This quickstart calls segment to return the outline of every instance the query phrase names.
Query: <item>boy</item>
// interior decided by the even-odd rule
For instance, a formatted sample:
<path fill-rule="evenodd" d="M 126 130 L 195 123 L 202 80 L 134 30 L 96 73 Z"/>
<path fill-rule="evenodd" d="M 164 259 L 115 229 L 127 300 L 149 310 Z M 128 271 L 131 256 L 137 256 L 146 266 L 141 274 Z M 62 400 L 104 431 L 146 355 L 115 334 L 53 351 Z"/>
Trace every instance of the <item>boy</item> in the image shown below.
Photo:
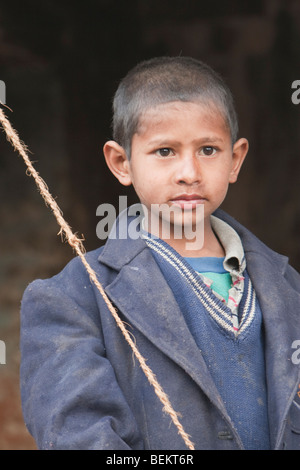
<path fill-rule="evenodd" d="M 288 264 L 287 258 L 273 252 L 233 219 L 218 209 L 225 197 L 229 184 L 236 181 L 248 149 L 247 139 L 237 137 L 237 120 L 231 95 L 221 78 L 205 64 L 190 58 L 181 57 L 173 58 L 164 57 L 142 62 L 122 80 L 114 98 L 113 139 L 104 145 L 104 154 L 109 168 L 123 185 L 133 185 L 142 205 L 139 237 L 110 237 L 104 247 L 88 254 L 87 259 L 96 272 L 110 299 L 134 336 L 137 346 L 181 417 L 181 422 L 197 449 L 300 449 L 299 366 L 292 361 L 292 344 L 299 339 L 300 277 Z M 22 303 L 21 346 L 21 389 L 25 420 L 40 449 L 163 449 L 185 449 L 185 445 L 168 416 L 162 412 L 161 405 L 123 337 L 100 294 L 93 286 L 78 259 L 73 259 L 61 273 L 48 280 L 37 280 L 27 288 Z M 123 213 L 116 222 L 117 234 L 136 219 Z M 178 227 L 183 229 L 178 237 Z"/>

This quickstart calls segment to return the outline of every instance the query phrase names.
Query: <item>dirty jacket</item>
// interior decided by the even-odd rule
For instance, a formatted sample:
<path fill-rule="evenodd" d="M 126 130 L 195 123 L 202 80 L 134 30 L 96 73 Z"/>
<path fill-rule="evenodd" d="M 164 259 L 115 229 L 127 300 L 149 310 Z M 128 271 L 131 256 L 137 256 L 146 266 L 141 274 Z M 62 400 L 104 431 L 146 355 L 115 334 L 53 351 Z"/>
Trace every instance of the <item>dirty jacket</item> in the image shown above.
<path fill-rule="evenodd" d="M 21 391 L 23 412 L 26 425 L 41 449 L 160 450 L 186 450 L 186 445 L 162 405 L 124 338 L 101 295 L 91 282 L 80 260 L 76 257 L 58 275 L 46 280 L 37 280 L 28 286 L 23 296 L 21 312 Z M 134 340 L 139 350 L 169 398 L 174 410 L 180 414 L 180 422 L 197 449 L 216 450 L 243 449 L 243 445 L 203 359 L 201 352 L 192 336 L 171 290 L 144 240 L 121 239 L 108 239 L 105 246 L 87 254 L 87 260 L 96 272 L 102 285 Z M 288 259 L 268 248 L 249 231 L 221 210 L 214 214 L 224 220 L 236 230 L 242 240 L 249 274 L 262 310 L 265 340 L 265 355 L 271 449 L 300 449 L 300 356 L 294 348 L 300 341 L 300 276 L 288 263 Z"/>

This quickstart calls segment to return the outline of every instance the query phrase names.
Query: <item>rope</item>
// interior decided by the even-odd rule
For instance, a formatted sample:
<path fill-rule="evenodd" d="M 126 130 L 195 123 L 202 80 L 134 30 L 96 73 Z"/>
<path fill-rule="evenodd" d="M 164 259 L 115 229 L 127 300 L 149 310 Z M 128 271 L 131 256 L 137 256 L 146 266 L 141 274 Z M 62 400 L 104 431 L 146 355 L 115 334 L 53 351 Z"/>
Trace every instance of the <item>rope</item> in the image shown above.
<path fill-rule="evenodd" d="M 81 239 L 76 236 L 72 231 L 70 227 L 63 217 L 62 211 L 50 193 L 46 183 L 40 176 L 34 167 L 28 155 L 28 150 L 26 146 L 20 139 L 17 132 L 11 125 L 8 119 L 2 109 L 0 109 L 0 121 L 5 132 L 7 139 L 23 159 L 27 167 L 27 174 L 33 177 L 39 191 L 45 202 L 51 209 L 55 217 L 60 228 L 59 234 L 65 236 L 68 243 L 75 251 L 81 260 L 87 271 L 91 280 L 97 288 L 105 302 L 127 342 L 133 351 L 139 363 L 149 382 L 153 387 L 156 394 L 163 405 L 163 411 L 169 415 L 186 445 L 190 450 L 194 450 L 194 446 L 190 439 L 189 435 L 185 432 L 178 418 L 178 413 L 176 413 L 171 404 L 168 397 L 158 382 L 155 375 L 147 364 L 145 359 L 139 351 L 119 315 L 109 299 L 97 277 L 95 272 L 86 260 L 84 247 Z"/>

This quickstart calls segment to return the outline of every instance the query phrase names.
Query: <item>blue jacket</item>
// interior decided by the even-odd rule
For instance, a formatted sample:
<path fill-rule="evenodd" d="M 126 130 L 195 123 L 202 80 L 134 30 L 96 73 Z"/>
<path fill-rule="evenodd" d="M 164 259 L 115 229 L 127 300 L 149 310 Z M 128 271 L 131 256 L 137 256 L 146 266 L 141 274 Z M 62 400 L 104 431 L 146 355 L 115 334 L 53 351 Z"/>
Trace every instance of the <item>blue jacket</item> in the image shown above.
<path fill-rule="evenodd" d="M 102 297 L 91 283 L 80 259 L 75 258 L 59 274 L 48 280 L 37 280 L 28 286 L 23 296 L 21 314 L 21 391 L 24 420 L 40 449 L 171 450 L 187 449 L 170 417 L 163 412 L 161 404 L 123 337 Z M 204 362 L 203 358 L 186 324 L 176 301 L 150 251 L 143 239 L 108 239 L 104 247 L 87 254 L 87 260 L 95 270 L 106 292 L 134 337 L 138 348 L 169 397 L 173 407 L 181 416 L 180 421 L 197 449 L 243 449 L 242 444 Z M 293 343 L 300 340 L 300 276 L 288 263 L 287 258 L 272 251 L 246 229 L 221 210 L 215 214 L 231 225 L 239 234 L 243 243 L 248 269 L 262 309 L 265 334 L 265 354 L 268 394 L 270 435 L 272 449 L 300 449 L 300 361 L 293 360 Z"/>

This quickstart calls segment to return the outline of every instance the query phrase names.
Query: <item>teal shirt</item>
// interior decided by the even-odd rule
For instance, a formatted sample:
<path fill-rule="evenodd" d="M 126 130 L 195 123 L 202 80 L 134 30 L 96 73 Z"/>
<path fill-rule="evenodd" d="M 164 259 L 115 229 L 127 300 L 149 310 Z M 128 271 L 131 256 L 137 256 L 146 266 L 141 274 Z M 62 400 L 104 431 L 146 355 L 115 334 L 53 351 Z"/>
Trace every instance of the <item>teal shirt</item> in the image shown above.
<path fill-rule="evenodd" d="M 193 258 L 185 257 L 186 261 L 191 265 L 194 270 L 201 274 L 206 278 L 212 281 L 211 288 L 214 292 L 218 293 L 221 297 L 225 299 L 226 303 L 228 302 L 228 295 L 229 290 L 232 286 L 232 282 L 231 275 L 224 267 L 223 263 L 225 258 L 215 257 L 205 257 Z"/>

